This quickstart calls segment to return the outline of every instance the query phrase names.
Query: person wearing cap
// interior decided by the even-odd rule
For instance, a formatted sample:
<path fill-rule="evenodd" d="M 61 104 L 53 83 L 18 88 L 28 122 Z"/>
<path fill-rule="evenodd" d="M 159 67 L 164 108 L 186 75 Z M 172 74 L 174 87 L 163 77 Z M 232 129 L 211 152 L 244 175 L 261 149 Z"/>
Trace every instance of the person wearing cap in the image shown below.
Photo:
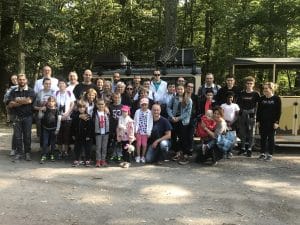
<path fill-rule="evenodd" d="M 145 155 L 147 148 L 148 137 L 152 134 L 151 133 L 153 125 L 153 117 L 151 112 L 148 107 L 149 107 L 149 102 L 148 98 L 143 98 L 140 100 L 140 104 L 141 108 L 136 111 L 134 117 L 135 127 L 136 147 L 137 155 L 135 158 L 136 163 L 145 163 Z M 140 151 L 142 146 L 142 155 Z"/>
<path fill-rule="evenodd" d="M 130 152 L 128 148 L 128 146 L 132 144 L 135 139 L 134 132 L 134 122 L 130 116 L 130 107 L 126 105 L 123 105 L 121 109 L 123 115 L 119 117 L 119 119 L 117 129 L 117 142 L 121 142 L 123 158 L 124 162 L 120 163 L 120 167 L 126 168 L 130 167 L 131 157 Z"/>

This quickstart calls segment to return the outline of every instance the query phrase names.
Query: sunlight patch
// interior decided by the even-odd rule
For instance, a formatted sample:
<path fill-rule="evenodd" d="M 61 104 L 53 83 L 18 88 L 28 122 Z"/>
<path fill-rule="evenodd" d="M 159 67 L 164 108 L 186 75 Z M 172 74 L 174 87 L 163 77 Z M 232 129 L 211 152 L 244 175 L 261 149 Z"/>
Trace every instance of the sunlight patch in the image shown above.
<path fill-rule="evenodd" d="M 112 205 L 112 202 L 110 197 L 108 196 L 101 195 L 95 194 L 89 194 L 82 196 L 79 201 L 81 203 L 83 203 L 95 205 Z"/>
<path fill-rule="evenodd" d="M 1 179 L 0 182 L 0 189 L 6 189 L 11 186 L 14 182 L 15 181 Z"/>
<path fill-rule="evenodd" d="M 141 190 L 142 194 L 147 196 L 149 200 L 150 201 L 154 203 L 165 204 L 171 204 L 186 203 L 190 201 L 189 197 L 191 197 L 191 192 L 181 187 L 180 187 L 173 185 L 153 185 L 145 188 Z"/>
<path fill-rule="evenodd" d="M 293 196 L 291 195 L 300 197 L 300 192 L 299 188 L 291 186 L 290 183 L 286 182 L 275 182 L 271 180 L 251 180 L 243 182 L 245 183 L 245 184 L 253 187 L 259 191 L 273 191 L 279 193 L 280 195 L 292 197 L 290 196 Z"/>

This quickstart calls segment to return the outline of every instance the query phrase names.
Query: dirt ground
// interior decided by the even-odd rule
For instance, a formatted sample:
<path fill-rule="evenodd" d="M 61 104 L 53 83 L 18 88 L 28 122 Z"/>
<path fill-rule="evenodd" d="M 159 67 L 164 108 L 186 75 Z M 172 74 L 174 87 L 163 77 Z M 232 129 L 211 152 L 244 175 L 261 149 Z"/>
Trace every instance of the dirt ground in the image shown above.
<path fill-rule="evenodd" d="M 124 225 L 141 224 L 161 224 L 179 225 L 183 224 L 198 225 L 236 225 L 240 224 L 291 225 L 300 224 L 300 152 L 298 148 L 288 152 L 282 151 L 275 155 L 273 162 L 265 163 L 254 158 L 237 157 L 221 162 L 215 167 L 207 166 L 191 163 L 185 166 L 181 166 L 174 162 L 168 162 L 161 166 L 147 165 L 134 165 L 128 169 L 123 169 L 115 165 L 105 168 L 72 168 L 69 162 L 61 161 L 39 165 L 38 144 L 33 140 L 33 161 L 29 162 L 11 163 L 8 155 L 10 150 L 11 130 L 4 125 L 0 126 L 0 194 L 1 198 L 0 213 L 0 225 L 29 225 L 63 224 L 74 225 L 97 224 L 120 224 Z"/>

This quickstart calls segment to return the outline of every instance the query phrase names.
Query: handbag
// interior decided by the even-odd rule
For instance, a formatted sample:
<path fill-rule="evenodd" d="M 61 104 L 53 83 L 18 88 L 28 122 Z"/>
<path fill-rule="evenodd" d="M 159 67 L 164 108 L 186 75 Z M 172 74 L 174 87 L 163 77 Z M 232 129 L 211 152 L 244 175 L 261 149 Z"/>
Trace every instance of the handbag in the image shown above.
<path fill-rule="evenodd" d="M 227 131 L 226 133 L 219 135 L 218 134 L 217 141 L 217 145 L 219 149 L 226 153 L 227 152 L 233 148 L 236 142 L 236 131 Z"/>

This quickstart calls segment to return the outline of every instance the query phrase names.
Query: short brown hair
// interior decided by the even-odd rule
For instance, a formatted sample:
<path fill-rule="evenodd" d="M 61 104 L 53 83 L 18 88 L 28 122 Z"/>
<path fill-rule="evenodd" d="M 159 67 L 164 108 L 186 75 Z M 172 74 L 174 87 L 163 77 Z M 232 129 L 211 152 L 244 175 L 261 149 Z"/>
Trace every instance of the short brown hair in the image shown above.
<path fill-rule="evenodd" d="M 77 101 L 77 108 L 86 108 L 86 102 L 82 100 L 78 100 L 80 101 Z"/>
<path fill-rule="evenodd" d="M 252 76 L 248 76 L 244 78 L 245 83 L 250 82 L 254 82 L 255 84 L 255 78 Z"/>

